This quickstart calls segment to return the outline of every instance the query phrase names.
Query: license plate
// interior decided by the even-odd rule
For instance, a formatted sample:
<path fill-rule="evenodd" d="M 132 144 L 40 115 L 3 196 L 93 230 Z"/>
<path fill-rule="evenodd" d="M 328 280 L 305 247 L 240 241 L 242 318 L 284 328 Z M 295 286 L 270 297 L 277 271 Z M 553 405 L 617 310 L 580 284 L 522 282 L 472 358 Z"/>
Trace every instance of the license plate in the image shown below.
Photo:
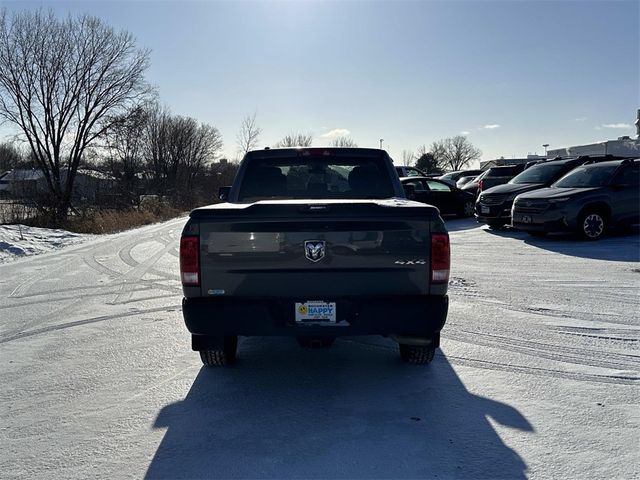
<path fill-rule="evenodd" d="M 336 323 L 336 302 L 311 301 L 305 302 L 295 302 L 295 321 L 298 323 Z"/>
<path fill-rule="evenodd" d="M 525 215 L 523 215 L 522 218 L 522 222 L 525 223 L 529 224 L 532 221 L 531 216 Z"/>
<path fill-rule="evenodd" d="M 481 206 L 481 213 L 484 214 L 489 214 L 490 212 L 490 211 L 489 207 L 483 206 Z"/>

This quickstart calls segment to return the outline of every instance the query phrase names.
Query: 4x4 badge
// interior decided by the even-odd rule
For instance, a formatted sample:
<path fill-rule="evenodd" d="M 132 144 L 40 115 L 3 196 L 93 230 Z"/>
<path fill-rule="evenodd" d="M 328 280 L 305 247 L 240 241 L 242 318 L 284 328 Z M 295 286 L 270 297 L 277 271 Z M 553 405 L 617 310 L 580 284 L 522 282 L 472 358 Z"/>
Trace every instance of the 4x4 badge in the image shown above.
<path fill-rule="evenodd" d="M 309 260 L 313 262 L 317 262 L 322 259 L 325 255 L 325 241 L 316 240 L 304 241 L 305 257 Z"/>

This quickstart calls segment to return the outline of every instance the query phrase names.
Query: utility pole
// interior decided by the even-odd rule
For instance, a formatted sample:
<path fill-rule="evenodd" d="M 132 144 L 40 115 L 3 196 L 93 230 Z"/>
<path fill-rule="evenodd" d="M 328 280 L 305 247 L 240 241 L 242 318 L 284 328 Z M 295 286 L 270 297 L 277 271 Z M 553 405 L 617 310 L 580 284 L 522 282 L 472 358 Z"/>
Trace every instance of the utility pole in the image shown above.
<path fill-rule="evenodd" d="M 383 147 L 383 141 L 384 141 L 381 137 L 379 141 L 380 143 L 380 149 L 384 148 Z"/>
<path fill-rule="evenodd" d="M 545 151 L 545 157 L 547 157 L 547 147 L 550 145 L 548 144 L 543 144 L 542 146 L 544 147 Z"/>

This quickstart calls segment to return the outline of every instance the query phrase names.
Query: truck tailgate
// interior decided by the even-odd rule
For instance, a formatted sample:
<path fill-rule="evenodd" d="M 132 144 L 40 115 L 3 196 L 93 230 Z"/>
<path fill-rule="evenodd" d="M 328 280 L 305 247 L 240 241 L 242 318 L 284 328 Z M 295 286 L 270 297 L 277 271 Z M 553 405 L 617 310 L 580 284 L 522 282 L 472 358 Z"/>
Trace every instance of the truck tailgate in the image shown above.
<path fill-rule="evenodd" d="M 309 299 L 356 295 L 417 295 L 429 293 L 431 233 L 431 222 L 442 222 L 435 208 L 405 200 L 363 201 L 356 202 L 272 201 L 245 205 L 240 216 L 237 207 L 225 208 L 224 204 L 193 211 L 192 218 L 198 220 L 200 240 L 201 296 L 298 297 Z"/>

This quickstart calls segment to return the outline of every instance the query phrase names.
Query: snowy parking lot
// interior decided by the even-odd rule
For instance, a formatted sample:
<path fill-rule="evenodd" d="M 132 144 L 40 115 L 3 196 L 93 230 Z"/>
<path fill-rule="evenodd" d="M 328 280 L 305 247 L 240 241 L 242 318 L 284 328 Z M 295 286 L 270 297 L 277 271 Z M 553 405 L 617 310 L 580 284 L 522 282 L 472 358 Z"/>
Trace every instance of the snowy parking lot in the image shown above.
<path fill-rule="evenodd" d="M 302 350 L 293 339 L 242 338 L 237 366 L 223 369 L 203 369 L 181 319 L 177 255 L 183 218 L 114 235 L 84 238 L 82 243 L 45 254 L 0 264 L 0 470 L 2 478 L 468 478 L 638 478 L 640 474 L 640 237 L 636 231 L 589 244 L 564 235 L 537 239 L 512 230 L 493 232 L 469 219 L 447 221 L 452 241 L 452 264 L 449 317 L 435 361 L 427 367 L 402 364 L 392 341 L 374 337 L 339 339 L 330 350 Z"/>

